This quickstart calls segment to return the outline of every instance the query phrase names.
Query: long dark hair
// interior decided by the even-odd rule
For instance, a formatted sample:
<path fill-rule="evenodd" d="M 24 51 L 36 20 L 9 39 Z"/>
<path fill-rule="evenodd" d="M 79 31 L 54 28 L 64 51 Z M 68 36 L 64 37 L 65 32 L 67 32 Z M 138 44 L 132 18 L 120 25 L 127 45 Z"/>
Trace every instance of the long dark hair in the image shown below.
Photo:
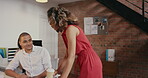
<path fill-rule="evenodd" d="M 18 40 L 17 44 L 20 50 L 21 49 L 22 49 L 21 45 L 19 43 L 22 36 L 24 36 L 29 35 L 30 37 L 30 34 L 26 32 L 24 32 L 20 34 Z"/>
<path fill-rule="evenodd" d="M 52 7 L 47 11 L 48 19 L 52 19 L 53 20 L 55 25 L 58 29 L 55 31 L 60 32 L 61 32 L 65 29 L 67 25 L 78 25 L 77 17 L 69 11 L 66 9 L 62 7 Z"/>

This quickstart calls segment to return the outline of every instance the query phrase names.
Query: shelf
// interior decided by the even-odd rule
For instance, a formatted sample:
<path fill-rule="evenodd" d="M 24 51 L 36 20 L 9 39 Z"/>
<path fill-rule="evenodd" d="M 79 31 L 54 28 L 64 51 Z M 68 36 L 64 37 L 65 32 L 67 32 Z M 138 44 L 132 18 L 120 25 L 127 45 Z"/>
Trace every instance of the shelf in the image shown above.
<path fill-rule="evenodd" d="M 18 48 L 8 48 L 8 62 L 9 62 L 13 59 L 15 55 L 18 50 Z"/>

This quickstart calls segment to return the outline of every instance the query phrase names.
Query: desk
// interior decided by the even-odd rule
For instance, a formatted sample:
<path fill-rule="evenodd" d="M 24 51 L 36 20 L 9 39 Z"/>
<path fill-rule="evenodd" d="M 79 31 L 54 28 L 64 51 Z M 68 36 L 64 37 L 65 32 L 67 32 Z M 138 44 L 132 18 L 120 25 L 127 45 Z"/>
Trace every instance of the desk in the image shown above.
<path fill-rule="evenodd" d="M 15 78 L 13 77 L 7 76 L 5 73 L 0 71 L 0 78 Z"/>
<path fill-rule="evenodd" d="M 119 63 L 117 62 L 112 62 L 106 61 L 102 61 L 103 67 L 103 75 L 105 76 L 109 76 L 117 78 L 116 77 L 118 73 L 118 67 Z"/>
<path fill-rule="evenodd" d="M 3 71 L 4 73 L 6 66 L 0 66 L 0 71 Z"/>

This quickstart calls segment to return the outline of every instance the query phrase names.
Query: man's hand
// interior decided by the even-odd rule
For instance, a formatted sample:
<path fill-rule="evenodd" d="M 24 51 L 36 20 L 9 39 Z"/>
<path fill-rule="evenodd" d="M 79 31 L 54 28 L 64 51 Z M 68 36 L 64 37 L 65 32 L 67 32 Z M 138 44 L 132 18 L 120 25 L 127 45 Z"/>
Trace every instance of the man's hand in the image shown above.
<path fill-rule="evenodd" d="M 27 75 L 23 74 L 19 74 L 16 78 L 29 78 Z"/>

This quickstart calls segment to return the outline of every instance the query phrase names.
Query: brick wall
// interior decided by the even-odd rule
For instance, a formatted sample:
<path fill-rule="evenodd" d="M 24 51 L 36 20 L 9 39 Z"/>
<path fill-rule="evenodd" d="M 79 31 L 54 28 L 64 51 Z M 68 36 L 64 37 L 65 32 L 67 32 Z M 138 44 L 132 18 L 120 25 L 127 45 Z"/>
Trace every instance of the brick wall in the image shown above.
<path fill-rule="evenodd" d="M 87 37 L 92 45 L 94 49 L 98 54 L 100 56 L 101 60 L 105 60 L 105 50 L 108 49 L 115 49 L 116 51 L 116 61 L 120 62 L 119 63 L 119 74 L 116 76 L 119 78 L 148 78 L 148 55 L 148 35 L 136 26 L 132 24 L 125 19 L 120 16 L 104 6 L 98 2 L 94 0 L 87 0 L 85 1 L 74 2 L 72 3 L 61 4 L 58 6 L 62 6 L 68 9 L 72 12 L 77 16 L 79 20 L 80 26 L 83 30 L 84 27 L 83 20 L 84 17 L 92 16 L 106 16 L 108 19 L 109 26 L 108 31 L 108 35 L 87 35 Z M 60 58 L 64 57 L 65 49 L 64 42 L 63 44 L 62 39 L 60 35 L 59 36 L 59 56 Z"/>

